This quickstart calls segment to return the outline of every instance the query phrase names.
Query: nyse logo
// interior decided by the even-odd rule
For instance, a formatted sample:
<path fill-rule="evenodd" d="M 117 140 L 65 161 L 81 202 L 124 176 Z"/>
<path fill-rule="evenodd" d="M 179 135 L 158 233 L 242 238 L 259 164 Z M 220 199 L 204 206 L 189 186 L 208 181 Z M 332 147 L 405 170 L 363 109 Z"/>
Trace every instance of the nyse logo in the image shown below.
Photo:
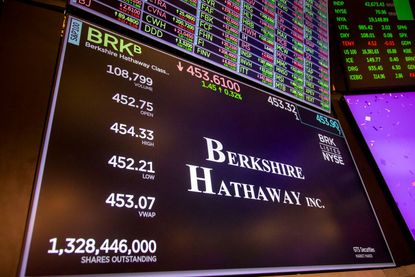
<path fill-rule="evenodd" d="M 324 160 L 327 161 L 337 164 L 342 165 L 344 165 L 343 156 L 342 158 L 341 153 L 339 149 L 336 145 L 334 141 L 334 139 L 324 135 L 318 134 L 320 149 L 321 149 Z"/>

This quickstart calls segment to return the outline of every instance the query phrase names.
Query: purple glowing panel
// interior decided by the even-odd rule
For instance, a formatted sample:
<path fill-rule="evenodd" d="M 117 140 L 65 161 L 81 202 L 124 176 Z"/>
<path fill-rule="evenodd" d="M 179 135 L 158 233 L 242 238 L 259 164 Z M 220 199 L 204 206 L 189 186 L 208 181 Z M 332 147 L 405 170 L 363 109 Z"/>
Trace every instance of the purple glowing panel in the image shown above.
<path fill-rule="evenodd" d="M 377 164 L 392 194 L 403 217 L 411 232 L 415 240 L 415 126 L 415 92 L 408 93 L 396 93 L 347 96 L 345 98 Z"/>

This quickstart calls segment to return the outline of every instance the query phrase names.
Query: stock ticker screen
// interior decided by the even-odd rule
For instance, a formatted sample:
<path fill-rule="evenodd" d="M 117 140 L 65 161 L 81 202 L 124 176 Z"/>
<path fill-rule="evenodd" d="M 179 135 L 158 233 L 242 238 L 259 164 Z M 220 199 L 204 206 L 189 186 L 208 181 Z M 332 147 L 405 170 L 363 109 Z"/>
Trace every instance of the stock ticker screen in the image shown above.
<path fill-rule="evenodd" d="M 155 274 L 166 276 L 213 276 L 349 269 L 393 266 L 394 262 L 368 198 L 338 120 L 255 88 L 244 83 L 85 21 L 70 16 L 67 21 L 50 113 L 40 158 L 21 266 L 20 276 L 47 276 L 89 274 L 111 274 L 119 276 L 149 276 Z M 112 41 L 106 47 L 103 41 Z"/>
<path fill-rule="evenodd" d="M 170 46 L 225 69 L 324 111 L 330 112 L 329 42 L 328 33 L 328 0 L 270 0 L 266 1 L 240 0 L 146 0 L 71 0 L 69 4 L 76 7 Z"/>
<path fill-rule="evenodd" d="M 337 38 L 341 52 L 349 90 L 360 90 L 381 88 L 386 89 L 411 88 L 415 87 L 415 21 L 414 16 L 415 8 L 414 1 L 406 0 L 388 0 L 366 1 L 345 0 L 343 1 L 333 1 L 331 12 L 334 18 Z"/>

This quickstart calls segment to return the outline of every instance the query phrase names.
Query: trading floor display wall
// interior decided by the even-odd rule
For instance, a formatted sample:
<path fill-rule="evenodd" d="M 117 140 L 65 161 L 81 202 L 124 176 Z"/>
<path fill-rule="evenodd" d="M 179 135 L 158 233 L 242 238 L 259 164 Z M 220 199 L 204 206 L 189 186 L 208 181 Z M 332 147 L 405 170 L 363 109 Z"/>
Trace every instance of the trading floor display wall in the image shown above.
<path fill-rule="evenodd" d="M 4 136 L 2 136 L 1 150 L 2 154 L 0 173 L 2 185 L 1 192 L 1 214 L 5 223 L 1 228 L 1 261 L 0 266 L 1 270 L 0 274 L 6 276 L 13 276 L 19 273 L 21 263 L 35 261 L 29 258 L 30 240 L 25 242 L 25 236 L 27 239 L 27 233 L 33 231 L 29 221 L 31 200 L 36 199 L 36 180 L 40 180 L 37 174 L 42 155 L 42 146 L 48 131 L 47 123 L 51 113 L 50 107 L 53 107 L 54 81 L 60 76 L 56 76 L 60 64 L 58 56 L 60 44 L 67 42 L 60 39 L 65 35 L 62 23 L 64 19 L 63 10 L 54 3 L 40 2 L 27 3 L 8 1 L 0 12 L 0 36 L 9 38 L 0 44 L 0 57 L 3 62 L 1 71 L 2 75 L 1 89 L 3 98 L 1 111 L 4 124 Z M 231 107 L 238 105 L 238 120 L 242 117 L 246 117 L 245 122 L 255 121 L 245 131 L 241 131 L 241 126 L 237 125 L 233 133 L 242 136 L 250 136 L 251 128 L 266 128 L 260 125 L 266 122 L 269 127 L 274 123 L 260 119 L 256 121 L 248 115 L 244 115 L 244 110 L 249 110 L 249 106 L 243 106 L 240 102 L 242 97 L 247 101 L 252 101 L 255 108 L 264 111 L 264 117 L 268 119 L 273 116 L 281 118 L 279 120 L 286 122 L 280 129 L 299 125 L 304 134 L 313 133 L 312 137 L 316 138 L 316 143 L 311 139 L 310 143 L 319 147 L 323 144 L 332 141 L 336 144 L 336 149 L 342 153 L 341 160 L 333 160 L 333 167 L 345 162 L 350 166 L 354 167 L 352 158 L 348 156 L 348 146 L 340 140 L 347 138 L 358 168 L 362 175 L 363 182 L 372 202 L 392 254 L 398 266 L 414 263 L 415 256 L 413 251 L 394 216 L 394 211 L 389 207 L 388 200 L 378 185 L 378 182 L 369 162 L 365 157 L 364 151 L 360 146 L 359 139 L 352 130 L 352 125 L 346 113 L 340 105 L 342 95 L 334 94 L 333 99 L 332 113 L 338 118 L 342 127 L 335 124 L 336 120 L 327 114 L 304 107 L 301 103 L 292 102 L 274 94 L 268 94 L 260 92 L 251 86 L 246 86 L 238 79 L 224 79 L 225 86 L 214 86 L 207 80 L 203 83 L 194 76 L 194 68 L 198 68 L 202 74 L 209 74 L 210 78 L 220 78 L 224 71 L 217 73 L 204 67 L 200 67 L 181 58 L 173 58 L 159 54 L 155 50 L 142 46 L 145 51 L 151 52 L 153 56 L 161 55 L 159 59 L 155 64 L 159 70 L 148 71 L 147 75 L 135 73 L 133 69 L 128 69 L 130 74 L 127 79 L 137 78 L 137 84 L 142 80 L 141 88 L 148 91 L 152 88 L 153 82 L 158 85 L 162 83 L 162 75 L 170 72 L 176 80 L 181 78 L 194 80 L 198 85 L 197 90 L 204 102 L 220 89 L 228 89 L 232 92 L 223 93 L 219 101 L 212 103 L 218 106 L 225 105 L 222 116 L 230 116 L 234 114 Z M 205 205 L 211 205 L 212 201 L 220 203 L 220 197 L 230 197 L 230 186 L 213 183 L 211 190 L 207 187 L 203 189 L 197 186 L 197 180 L 192 183 L 192 174 L 209 167 L 213 168 L 211 174 L 213 181 L 227 181 L 226 178 L 234 178 L 229 181 L 237 181 L 238 176 L 242 176 L 237 170 L 242 166 L 232 166 L 226 170 L 216 166 L 218 159 L 214 154 L 220 153 L 211 149 L 219 149 L 220 145 L 235 145 L 236 149 L 223 149 L 224 154 L 226 150 L 254 158 L 264 158 L 268 155 L 266 149 L 256 148 L 249 144 L 249 139 L 245 143 L 249 148 L 243 148 L 243 140 L 236 144 L 230 144 L 238 138 L 223 135 L 218 129 L 212 128 L 207 135 L 205 130 L 197 130 L 197 124 L 190 121 L 185 124 L 192 127 L 194 133 L 181 129 L 184 133 L 177 137 L 177 141 L 189 139 L 187 143 L 174 150 L 184 149 L 190 145 L 195 145 L 187 159 L 184 173 L 189 175 L 183 182 L 188 181 L 185 191 L 182 201 L 186 200 L 187 195 L 198 198 L 198 201 L 206 201 L 205 197 L 210 197 L 214 195 L 219 198 L 207 201 Z M 163 165 L 163 157 L 172 153 L 165 144 L 171 143 L 159 138 L 153 142 L 149 130 L 158 134 L 162 133 L 168 134 L 167 128 L 184 128 L 177 122 L 185 122 L 186 116 L 182 116 L 177 119 L 168 116 L 168 112 L 174 112 L 171 107 L 167 108 L 170 103 L 150 97 L 147 99 L 135 98 L 139 106 L 141 100 L 156 103 L 158 108 L 163 107 L 159 114 L 164 120 L 170 122 L 170 126 L 164 126 L 162 122 L 157 125 L 144 126 L 146 138 L 141 138 L 141 126 L 135 126 L 135 121 L 124 122 L 129 116 L 127 111 L 121 107 L 123 101 L 121 97 L 125 96 L 127 100 L 133 96 L 123 92 L 114 91 L 111 95 L 109 105 L 114 105 L 120 107 L 124 114 L 124 118 L 109 122 L 108 129 L 116 140 L 124 140 L 119 124 L 128 124 L 130 132 L 125 131 L 128 136 L 136 137 L 145 148 L 152 149 L 152 142 L 164 149 L 156 158 L 150 158 L 152 162 L 162 164 L 164 169 L 170 165 Z M 323 213 L 339 212 L 346 213 L 347 209 L 341 206 L 335 208 L 333 203 L 336 198 L 331 198 L 311 188 L 303 190 L 294 181 L 301 181 L 303 178 L 307 180 L 317 178 L 310 174 L 308 169 L 305 169 L 306 175 L 301 172 L 302 168 L 306 168 L 312 161 L 303 161 L 294 159 L 290 162 L 286 161 L 279 163 L 282 167 L 286 166 L 287 172 L 279 174 L 273 174 L 272 177 L 286 178 L 293 181 L 285 181 L 295 186 L 299 187 L 299 191 L 286 189 L 287 197 L 280 203 L 290 208 L 301 208 L 305 214 L 313 214 L 317 210 Z M 301 265 L 316 265 L 316 262 L 302 261 L 297 261 L 298 268 L 292 266 L 288 271 L 280 268 L 286 266 L 283 262 L 280 264 L 267 261 L 267 255 L 260 259 L 261 252 L 265 249 L 258 249 L 255 256 L 259 259 L 251 265 L 247 265 L 247 260 L 229 262 L 230 266 L 241 268 L 255 268 L 259 265 L 269 269 L 248 271 L 252 273 L 288 272 L 329 270 L 331 269 L 319 266 L 307 270 Z M 132 178 L 140 178 L 142 182 L 147 177 L 155 176 L 167 180 L 174 178 L 170 175 L 165 177 L 158 171 L 160 167 L 152 167 L 148 159 L 143 159 L 146 163 L 143 168 L 147 172 L 140 172 L 141 161 L 136 160 L 132 172 L 125 182 Z M 270 208 L 259 207 L 260 203 L 268 196 L 261 196 L 259 191 L 255 197 L 249 194 L 241 199 L 235 194 L 232 200 L 239 209 L 243 210 L 248 214 L 253 202 L 258 202 L 254 205 L 265 212 L 276 213 Z M 52 258 L 57 260 L 46 262 L 51 265 L 60 260 L 61 256 L 73 259 L 70 255 L 63 254 L 64 248 L 52 234 L 48 234 L 43 240 L 47 241 L 46 250 L 45 245 L 38 248 L 49 253 L 56 252 Z M 108 180 L 112 178 L 120 179 L 115 176 L 119 172 L 128 172 L 120 169 L 120 157 L 132 158 L 126 154 L 111 152 L 105 161 L 111 176 Z M 105 62 L 103 71 L 106 77 L 117 83 L 125 83 L 122 71 L 127 69 Z M 41 224 L 37 228 L 43 228 L 47 232 L 51 231 L 50 226 L 60 227 L 59 218 L 53 216 L 49 217 L 51 210 L 47 211 L 47 207 L 40 216 L 44 218 Z M 115 202 L 111 202 L 112 191 L 109 190 L 103 194 L 101 201 L 108 206 L 107 210 L 114 213 L 114 217 L 119 217 L 119 213 L 126 215 L 128 208 L 109 208 L 110 205 L 115 206 Z M 248 176 L 254 169 L 242 168 L 242 172 L 249 171 L 244 180 L 246 187 L 261 180 L 260 184 L 269 182 L 268 177 Z M 188 266 L 175 268 L 168 264 L 164 265 L 168 270 L 182 270 L 190 268 L 197 270 L 207 269 L 203 264 L 199 265 L 194 261 L 189 261 L 182 262 Z M 72 156 L 71 150 L 67 149 L 69 141 L 61 141 L 57 138 L 56 142 L 57 156 L 64 151 L 69 150 L 64 157 Z M 152 202 L 151 189 L 147 189 L 148 197 L 144 199 L 140 198 L 141 194 L 133 195 L 138 200 L 132 205 L 132 210 L 145 205 L 144 200 Z M 196 121 L 198 113 L 203 109 L 203 103 L 197 110 L 185 105 L 181 106 L 182 111 L 187 109 L 192 120 Z M 162 221 L 168 221 L 168 212 L 158 208 L 145 214 L 150 216 L 153 211 Z M 204 157 L 192 161 L 193 153 L 204 152 L 204 147 L 211 150 L 211 156 Z M 28 269 L 28 274 L 48 274 L 48 272 L 39 270 L 35 262 Z M 335 226 L 346 230 L 344 235 L 357 236 L 360 231 L 353 228 L 348 230 L 340 224 Z M 393 264 L 387 254 L 384 258 L 380 258 L 378 263 L 388 267 Z M 80 95 L 76 97 L 82 98 L 83 91 L 81 87 L 76 87 L 76 83 L 69 82 L 70 89 L 76 90 Z M 74 73 L 77 66 L 82 67 L 83 60 L 69 59 L 73 63 Z M 378 229 L 375 221 L 372 229 L 377 234 L 379 241 L 383 241 L 382 234 Z M 89 98 L 90 105 L 85 106 L 85 111 L 98 109 Z M 68 274 L 88 273 L 88 270 L 84 271 L 75 269 L 75 271 L 65 271 Z M 209 121 L 209 116 L 208 112 L 203 112 L 199 118 Z M 91 26 L 97 30 L 103 31 L 99 26 L 83 23 L 84 28 Z M 162 64 L 169 59 L 175 60 L 172 64 L 164 66 L 164 74 Z M 67 230 L 71 224 L 79 224 L 75 221 L 66 221 L 67 226 L 61 225 Z M 388 246 L 384 245 L 377 251 L 388 253 Z M 194 140 L 190 140 L 192 136 L 201 138 L 199 147 Z M 105 268 L 100 271 L 89 271 L 89 273 L 112 272 Z M 125 267 L 119 264 L 115 272 L 122 272 Z M 273 136 L 273 128 L 268 127 L 267 136 Z M 210 122 L 206 122 L 204 126 L 209 126 L 216 117 L 212 114 Z M 212 217 L 209 210 L 205 210 L 199 215 L 206 215 Z M 348 267 L 336 266 L 331 270 L 347 269 Z M 160 270 L 150 265 L 144 270 Z M 187 101 L 178 99 L 176 105 L 181 105 Z M 185 67 L 186 73 L 180 71 L 177 65 Z M 49 274 L 56 275 L 59 271 L 53 271 L 51 266 Z M 226 175 L 228 170 L 237 172 L 234 175 Z M 106 237 L 101 237 L 100 246 L 105 243 Z M 98 111 L 96 116 L 104 115 L 106 111 Z M 81 212 L 73 210 L 67 210 L 74 215 Z M 68 268 L 72 268 L 73 262 L 68 260 Z M 299 238 L 307 235 L 302 232 L 298 232 Z M 62 116 L 63 121 L 75 119 Z M 35 247 L 32 255 L 37 256 L 38 251 Z M 262 142 L 271 145 L 264 136 Z M 241 92 L 237 87 L 235 90 L 235 83 L 242 87 Z M 85 118 L 85 124 L 90 125 L 87 120 L 92 120 L 92 118 Z M 350 252 L 355 258 L 358 253 L 354 253 L 352 248 Z M 227 162 L 236 164 L 236 160 L 231 159 Z M 68 47 L 76 51 L 73 43 Z M 245 188 L 241 184 L 241 197 Z M 364 205 L 369 205 L 363 209 L 371 210 L 369 203 Z M 135 268 L 131 267 L 130 272 L 139 271 Z M 152 111 L 147 110 L 148 120 Z M 70 105 L 62 110 L 70 111 Z M 72 103 L 77 100 L 73 99 L 65 103 Z M 117 197 L 121 192 L 117 192 L 112 196 Z M 35 238 L 39 233 L 35 229 L 34 234 Z M 276 135 L 274 139 L 285 139 Z M 331 192 L 334 196 L 337 193 L 335 189 Z M 265 192 L 267 188 L 265 185 L 261 187 Z M 273 241 L 265 241 L 264 245 L 271 243 Z M 66 201 L 58 201 L 56 206 Z M 302 227 L 301 223 L 292 227 Z M 353 245 L 358 248 L 366 245 Z M 120 70 L 121 74 L 117 75 L 116 70 Z M 333 264 L 342 263 L 333 260 Z M 131 86 L 134 82 L 127 80 Z M 232 118 L 228 118 L 229 122 L 233 122 Z M 128 153 L 127 148 L 132 148 L 127 145 L 125 149 Z M 85 222 L 78 226 L 86 226 Z M 228 87 L 233 85 L 233 91 Z M 163 109 L 166 114 L 162 117 Z M 96 100 L 100 96 L 93 96 Z M 272 163 L 271 159 L 264 159 Z M 231 210 L 232 205 L 226 207 Z M 172 208 L 169 212 L 176 212 Z M 228 234 L 228 241 L 232 234 Z M 57 111 L 63 108 L 58 106 Z M 189 97 L 189 95 L 183 95 L 182 97 Z M 83 140 L 80 138 L 73 138 L 77 140 Z M 199 237 L 192 238 L 197 241 Z M 265 112 L 269 108 L 269 114 Z M 326 125 L 322 121 L 330 123 Z M 288 151 L 285 157 L 289 157 Z M 294 173 L 291 169 L 297 169 Z M 62 193 L 59 197 L 65 197 Z M 188 215 L 192 217 L 192 211 Z M 219 224 L 214 228 L 220 228 Z M 135 251 L 132 247 L 129 251 Z M 41 259 L 41 255 L 35 258 Z M 293 264 L 293 260 L 287 263 Z M 361 268 L 353 266 L 349 268 Z M 317 226 L 315 231 L 319 232 Z M 93 75 L 88 79 L 92 80 Z M 99 159 L 98 155 L 94 160 Z M 74 258 L 79 259 L 80 255 Z M 192 66 L 193 70 L 188 70 Z M 213 229 L 211 234 L 215 234 Z M 220 273 L 230 273 L 224 271 Z M 185 154 L 182 158 L 186 159 Z M 217 173 L 220 177 L 216 178 Z M 149 234 L 154 233 L 150 230 Z M 176 73 L 172 74 L 174 69 Z M 131 195 L 127 193 L 123 195 Z M 366 226 L 362 233 L 366 230 Z M 243 271 L 239 273 L 247 273 Z"/>

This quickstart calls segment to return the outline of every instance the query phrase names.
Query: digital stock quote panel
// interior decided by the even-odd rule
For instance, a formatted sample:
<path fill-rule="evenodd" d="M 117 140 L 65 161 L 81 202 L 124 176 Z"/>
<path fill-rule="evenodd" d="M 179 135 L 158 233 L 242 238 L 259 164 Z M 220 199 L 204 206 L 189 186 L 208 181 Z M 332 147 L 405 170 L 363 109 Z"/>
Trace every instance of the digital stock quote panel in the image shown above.
<path fill-rule="evenodd" d="M 386 90 L 411 89 L 415 88 L 415 21 L 414 16 L 415 2 L 408 0 L 389 0 L 363 1 L 345 0 L 343 1 L 333 1 L 332 14 L 335 20 L 336 34 L 341 52 L 349 90 L 353 91 L 357 90 L 378 89 Z"/>
<path fill-rule="evenodd" d="M 328 35 L 328 0 L 269 0 L 265 1 L 241 0 L 184 0 L 172 1 L 150 0 L 70 0 L 71 5 L 113 22 L 140 34 L 169 45 L 196 57 L 268 87 L 273 90 L 308 104 L 326 112 L 330 112 L 329 40 Z"/>
<path fill-rule="evenodd" d="M 22 261 L 21 276 L 92 274 L 150 275 L 155 274 L 190 276 L 273 273 L 394 266 L 393 260 L 355 165 L 339 122 L 335 119 L 177 57 L 160 51 L 70 15 L 62 48 L 50 113 L 38 170 Z"/>

